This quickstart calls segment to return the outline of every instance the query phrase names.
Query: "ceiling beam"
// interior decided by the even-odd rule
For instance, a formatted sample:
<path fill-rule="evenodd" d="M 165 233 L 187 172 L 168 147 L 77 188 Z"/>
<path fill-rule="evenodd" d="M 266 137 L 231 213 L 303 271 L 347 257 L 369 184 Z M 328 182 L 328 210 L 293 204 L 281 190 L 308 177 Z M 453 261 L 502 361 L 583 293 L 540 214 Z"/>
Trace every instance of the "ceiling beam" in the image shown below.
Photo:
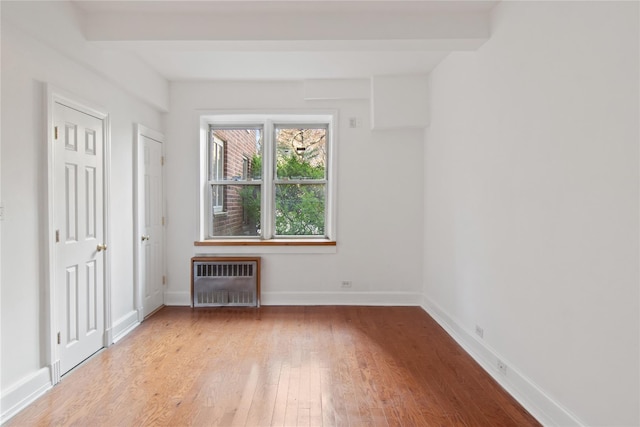
<path fill-rule="evenodd" d="M 155 42 L 212 43 L 207 48 L 232 49 L 254 49 L 256 44 L 279 45 L 276 49 L 299 49 L 303 42 L 305 50 L 335 50 L 389 49 L 422 50 L 451 49 L 452 45 L 465 48 L 472 48 L 486 41 L 490 35 L 490 10 L 475 8 L 461 9 L 456 2 L 274 2 L 207 2 L 189 7 L 179 7 L 185 2 L 134 2 L 136 7 L 121 5 L 117 7 L 111 2 L 75 2 L 80 11 L 84 36 L 90 42 Z M 444 8 L 440 3 L 454 3 L 455 7 Z"/>

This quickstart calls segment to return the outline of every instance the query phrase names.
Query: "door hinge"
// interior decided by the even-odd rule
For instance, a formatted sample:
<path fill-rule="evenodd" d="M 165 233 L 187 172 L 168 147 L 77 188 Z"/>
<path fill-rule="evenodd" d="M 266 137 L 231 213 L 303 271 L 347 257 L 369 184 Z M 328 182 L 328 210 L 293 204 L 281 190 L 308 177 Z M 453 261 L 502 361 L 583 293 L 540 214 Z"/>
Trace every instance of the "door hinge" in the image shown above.
<path fill-rule="evenodd" d="M 61 334 L 59 331 L 57 334 L 57 344 L 61 344 Z"/>
<path fill-rule="evenodd" d="M 161 156 L 161 165 L 164 166 L 165 162 L 165 157 L 163 156 Z"/>
<path fill-rule="evenodd" d="M 59 243 L 60 241 L 60 232 L 61 231 L 57 230 L 55 232 L 55 239 L 56 243 Z"/>
<path fill-rule="evenodd" d="M 166 277 L 164 274 L 162 277 L 162 284 L 165 285 L 166 283 Z"/>
<path fill-rule="evenodd" d="M 55 126 L 54 129 L 54 139 L 57 140 L 58 138 L 58 126 Z"/>

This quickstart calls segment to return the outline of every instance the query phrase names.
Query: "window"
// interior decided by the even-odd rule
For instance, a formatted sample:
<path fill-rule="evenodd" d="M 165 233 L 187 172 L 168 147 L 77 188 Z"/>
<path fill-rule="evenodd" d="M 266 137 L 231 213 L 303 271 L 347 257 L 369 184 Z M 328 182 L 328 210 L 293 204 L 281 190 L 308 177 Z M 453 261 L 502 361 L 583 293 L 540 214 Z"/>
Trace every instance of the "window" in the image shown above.
<path fill-rule="evenodd" d="M 208 155 L 203 165 L 202 175 L 206 178 L 201 200 L 201 240 L 238 239 L 272 240 L 285 239 L 309 240 L 316 239 L 335 240 L 333 229 L 334 197 L 331 158 L 333 115 L 304 115 L 300 116 L 284 115 L 220 115 L 203 117 L 203 129 L 207 136 L 204 146 Z"/>
<path fill-rule="evenodd" d="M 244 180 L 248 179 L 249 175 L 249 159 L 245 157 L 243 157 L 243 160 L 242 177 Z"/>

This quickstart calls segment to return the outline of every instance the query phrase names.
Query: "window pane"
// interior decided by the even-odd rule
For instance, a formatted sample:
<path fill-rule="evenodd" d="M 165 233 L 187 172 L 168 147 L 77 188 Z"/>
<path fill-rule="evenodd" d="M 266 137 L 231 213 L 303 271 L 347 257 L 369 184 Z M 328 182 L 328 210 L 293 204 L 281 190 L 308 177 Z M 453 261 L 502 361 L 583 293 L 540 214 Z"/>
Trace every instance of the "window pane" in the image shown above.
<path fill-rule="evenodd" d="M 243 128 L 233 129 L 218 129 L 212 128 L 212 146 L 218 145 L 220 148 L 220 153 L 215 153 L 215 147 L 210 147 L 210 155 L 211 159 L 210 168 L 213 173 L 210 173 L 211 179 L 222 180 L 232 180 L 239 181 L 244 180 L 261 179 L 262 173 L 262 133 L 261 129 L 255 128 Z"/>
<path fill-rule="evenodd" d="M 224 154 L 224 142 L 218 138 L 213 136 L 209 144 L 209 180 L 218 180 L 222 179 L 223 174 Z"/>
<path fill-rule="evenodd" d="M 211 202 L 212 212 L 217 213 L 222 212 L 224 208 L 224 186 L 220 185 L 211 185 L 211 189 L 210 198 Z"/>
<path fill-rule="evenodd" d="M 280 184 L 276 186 L 276 195 L 275 199 L 276 205 L 275 213 L 276 235 L 294 235 L 323 236 L 325 232 L 325 184 Z"/>
<path fill-rule="evenodd" d="M 213 195 L 223 195 L 223 208 L 216 211 L 216 205 L 212 206 L 212 233 L 210 237 L 233 237 L 251 236 L 255 237 L 260 235 L 261 193 L 261 185 L 211 185 L 212 191 L 212 201 L 214 200 Z"/>
<path fill-rule="evenodd" d="M 276 175 L 278 179 L 324 179 L 325 175 L 326 163 L 327 131 L 326 127 L 310 128 L 291 128 L 277 127 L 275 132 L 276 154 L 277 165 L 276 166 Z"/>

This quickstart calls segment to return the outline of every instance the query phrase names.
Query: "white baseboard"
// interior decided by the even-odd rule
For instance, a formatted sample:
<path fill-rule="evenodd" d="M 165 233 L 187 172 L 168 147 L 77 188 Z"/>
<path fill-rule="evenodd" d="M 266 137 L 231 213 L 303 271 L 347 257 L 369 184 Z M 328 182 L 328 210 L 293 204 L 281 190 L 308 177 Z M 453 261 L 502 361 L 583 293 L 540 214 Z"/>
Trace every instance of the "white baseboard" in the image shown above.
<path fill-rule="evenodd" d="M 164 306 L 191 306 L 191 296 L 190 292 L 164 292 Z"/>
<path fill-rule="evenodd" d="M 581 426 L 585 424 L 554 400 L 532 381 L 520 372 L 516 368 L 489 346 L 477 339 L 473 333 L 464 329 L 460 323 L 437 304 L 424 296 L 423 309 L 444 328 L 447 333 L 490 375 L 510 394 L 541 423 L 546 426 Z M 497 367 L 498 360 L 504 362 L 508 368 L 506 375 L 500 372 Z"/>
<path fill-rule="evenodd" d="M 0 406 L 1 410 L 0 417 L 0 424 L 3 424 L 46 392 L 52 388 L 51 375 L 50 368 L 46 367 L 37 371 L 28 377 L 3 392 L 0 401 Z"/>
<path fill-rule="evenodd" d="M 358 305 L 381 306 L 419 306 L 422 299 L 422 295 L 417 293 L 403 292 L 263 292 L 261 295 L 261 305 Z"/>
<path fill-rule="evenodd" d="M 261 295 L 261 305 L 360 305 L 383 306 L 421 306 L 422 295 L 418 293 L 406 292 L 263 292 Z M 184 292 L 167 292 L 165 295 L 165 305 L 170 306 L 191 306 L 190 293 Z"/>
<path fill-rule="evenodd" d="M 112 343 L 116 343 L 123 338 L 136 327 L 141 323 L 138 320 L 138 310 L 134 310 L 117 320 L 114 324 L 112 328 L 112 337 L 113 335 Z"/>

